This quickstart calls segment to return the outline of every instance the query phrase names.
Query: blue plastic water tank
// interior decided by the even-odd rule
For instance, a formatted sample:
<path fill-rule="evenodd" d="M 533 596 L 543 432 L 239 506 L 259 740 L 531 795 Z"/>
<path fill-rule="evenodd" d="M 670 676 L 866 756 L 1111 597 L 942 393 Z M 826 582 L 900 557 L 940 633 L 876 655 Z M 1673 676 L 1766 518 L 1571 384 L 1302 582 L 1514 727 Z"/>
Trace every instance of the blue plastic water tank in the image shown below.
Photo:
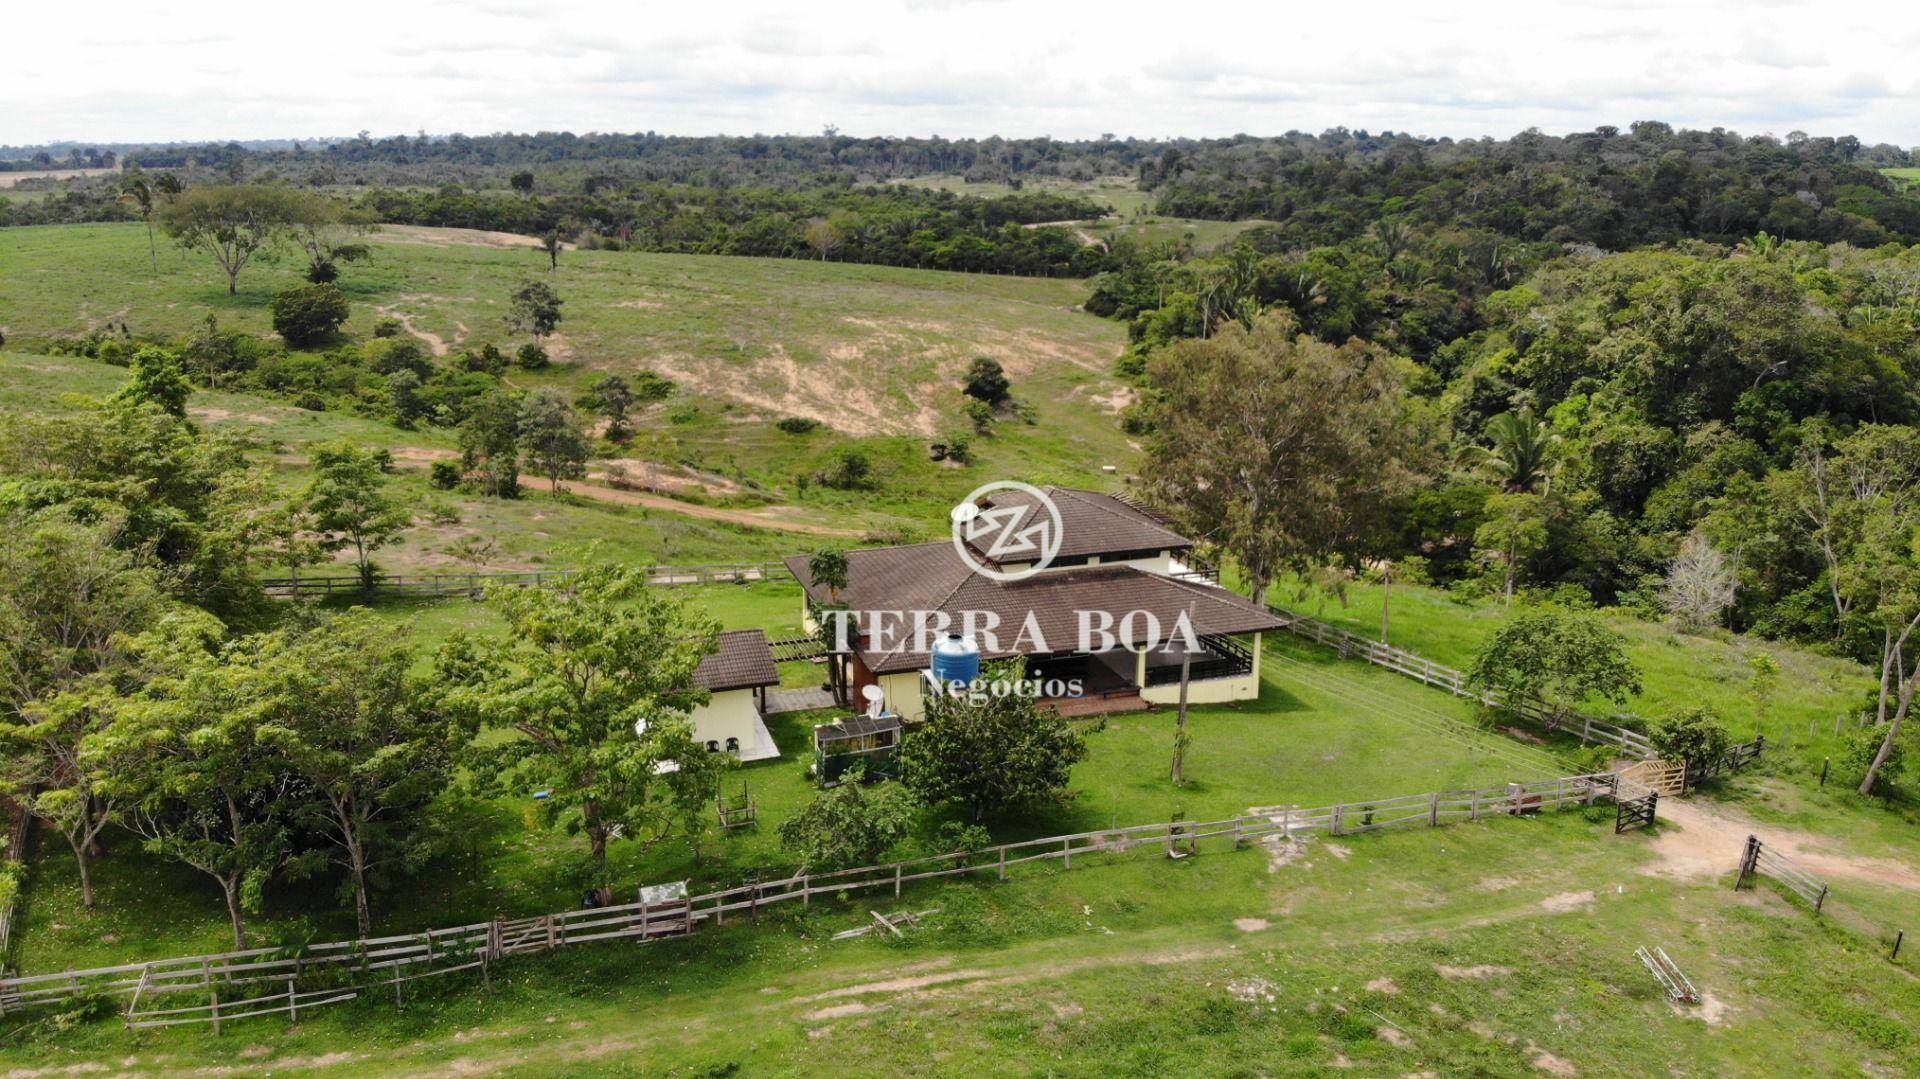
<path fill-rule="evenodd" d="M 978 645 L 955 632 L 935 644 L 931 659 L 933 676 L 939 683 L 948 684 L 953 682 L 970 683 L 979 676 L 981 659 Z"/>

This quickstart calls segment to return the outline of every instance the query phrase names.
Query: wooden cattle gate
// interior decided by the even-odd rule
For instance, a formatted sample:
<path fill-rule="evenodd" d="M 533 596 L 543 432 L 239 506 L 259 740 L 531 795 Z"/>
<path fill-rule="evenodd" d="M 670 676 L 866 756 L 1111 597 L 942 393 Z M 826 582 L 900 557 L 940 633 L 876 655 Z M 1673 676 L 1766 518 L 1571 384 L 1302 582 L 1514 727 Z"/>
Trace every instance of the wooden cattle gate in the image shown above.
<path fill-rule="evenodd" d="M 1624 755 L 1644 760 L 1658 756 L 1646 735 L 1584 713 L 1556 709 L 1537 699 L 1516 699 L 1470 686 L 1465 673 L 1413 653 L 1275 606 L 1268 607 L 1275 614 L 1287 620 L 1286 631 L 1335 649 L 1344 657 L 1357 658 L 1449 692 L 1455 696 L 1505 710 L 1548 729 L 1573 734 L 1584 743 L 1599 742 L 1617 746 Z"/>
<path fill-rule="evenodd" d="M 1770 876 L 1811 905 L 1816 914 L 1822 912 L 1829 894 L 1829 889 L 1825 882 L 1781 853 L 1767 846 L 1754 835 L 1749 835 L 1743 851 L 1739 874 L 1734 889 L 1739 890 L 1760 874 Z"/>
<path fill-rule="evenodd" d="M 0 1013 L 106 997 L 123 1001 L 122 1016 L 128 1029 L 222 1022 L 277 1013 L 296 1021 L 301 1011 L 388 990 L 402 1004 L 406 982 L 476 969 L 490 987 L 492 965 L 508 957 L 603 941 L 626 940 L 642 943 L 689 934 L 786 903 L 809 907 L 813 898 L 877 891 L 899 897 L 907 884 L 950 877 L 987 877 L 1001 881 L 1021 865 L 1058 862 L 1063 869 L 1096 864 L 1139 850 L 1178 858 L 1199 852 L 1202 842 L 1229 841 L 1234 848 L 1269 838 L 1289 840 L 1317 832 L 1346 835 L 1402 826 L 1430 827 L 1497 816 L 1530 814 L 1617 797 L 1618 776 L 1605 772 L 1473 790 L 1446 791 L 1317 807 L 1272 807 L 1221 820 L 1182 820 L 1041 838 L 879 865 L 759 881 L 687 898 L 644 900 L 663 890 L 642 888 L 640 902 L 477 923 L 422 933 L 285 948 L 265 948 L 0 979 Z"/>
<path fill-rule="evenodd" d="M 1615 834 L 1620 834 L 1634 828 L 1649 828 L 1655 823 L 1660 792 L 1656 789 L 1640 784 L 1622 773 L 1616 772 L 1614 790 L 1616 809 Z"/>

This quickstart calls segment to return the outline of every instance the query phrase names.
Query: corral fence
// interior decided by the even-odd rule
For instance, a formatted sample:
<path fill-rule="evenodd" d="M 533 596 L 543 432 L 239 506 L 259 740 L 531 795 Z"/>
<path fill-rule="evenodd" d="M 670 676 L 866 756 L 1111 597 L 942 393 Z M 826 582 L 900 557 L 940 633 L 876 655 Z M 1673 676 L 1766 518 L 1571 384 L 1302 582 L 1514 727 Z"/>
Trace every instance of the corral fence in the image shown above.
<path fill-rule="evenodd" d="M 1647 737 L 1639 732 L 1581 712 L 1557 709 L 1537 699 L 1514 699 L 1470 686 L 1465 673 L 1413 653 L 1273 605 L 1270 611 L 1287 620 L 1286 630 L 1291 633 L 1337 650 L 1343 657 L 1358 658 L 1464 698 L 1504 710 L 1548 729 L 1573 734 L 1584 743 L 1600 742 L 1617 746 L 1624 755 L 1642 759 L 1658 756 Z"/>
<path fill-rule="evenodd" d="M 1471 790 L 1446 791 L 1315 807 L 1263 806 L 1245 815 L 1214 820 L 1184 820 L 1054 836 L 840 871 L 796 874 L 687 897 L 682 886 L 640 888 L 637 902 L 512 919 L 501 919 L 420 933 L 283 948 L 263 948 L 0 979 L 0 1014 L 97 998 L 120 1000 L 123 1020 L 130 1029 L 230 1021 L 275 1013 L 296 1021 L 300 1012 L 373 992 L 390 992 L 402 1003 L 407 982 L 474 969 L 490 985 L 492 965 L 508 957 L 601 941 L 624 940 L 645 943 L 760 914 L 783 903 L 809 907 L 814 897 L 834 898 L 867 890 L 901 895 L 907 884 L 950 877 L 988 877 L 1003 881 L 1016 866 L 1057 862 L 1064 869 L 1103 863 L 1137 850 L 1179 858 L 1197 854 L 1203 843 L 1228 842 L 1235 848 L 1267 839 L 1288 841 L 1315 833 L 1346 835 L 1403 826 L 1423 827 L 1588 805 L 1617 796 L 1619 777 L 1603 772 Z"/>

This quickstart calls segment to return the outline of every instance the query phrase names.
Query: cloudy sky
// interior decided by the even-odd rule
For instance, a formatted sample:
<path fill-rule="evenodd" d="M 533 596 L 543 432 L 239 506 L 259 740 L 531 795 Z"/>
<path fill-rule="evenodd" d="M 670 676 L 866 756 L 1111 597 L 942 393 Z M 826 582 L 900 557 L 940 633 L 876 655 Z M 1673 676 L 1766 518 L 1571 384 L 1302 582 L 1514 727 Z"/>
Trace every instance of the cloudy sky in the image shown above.
<path fill-rule="evenodd" d="M 1204 136 L 1346 126 L 1454 136 L 1508 135 L 1533 125 L 1554 133 L 1650 118 L 1751 133 L 1855 134 L 1867 141 L 1920 145 L 1920 17 L 1911 3 L 1814 4 L 1797 0 L 1496 0 L 1408 3 L 1071 0 L 815 0 L 811 3 L 623 0 L 323 0 L 315 5 L 272 0 L 35 0 L 9 7 L 0 54 L 0 145 L 62 140 L 129 141 L 550 130 L 649 130 L 681 134 L 817 132 L 830 123 L 851 134 Z"/>

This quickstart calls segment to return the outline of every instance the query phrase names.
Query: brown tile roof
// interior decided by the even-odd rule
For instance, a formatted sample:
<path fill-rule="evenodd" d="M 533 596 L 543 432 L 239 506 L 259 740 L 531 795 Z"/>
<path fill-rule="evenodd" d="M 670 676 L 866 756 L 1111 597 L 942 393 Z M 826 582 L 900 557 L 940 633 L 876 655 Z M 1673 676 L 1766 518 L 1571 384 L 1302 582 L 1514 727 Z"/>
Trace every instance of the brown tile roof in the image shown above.
<path fill-rule="evenodd" d="M 1160 515 L 1112 495 L 1051 485 L 1041 488 L 1058 509 L 1061 520 L 1061 544 L 1057 557 L 1077 557 L 1109 553 L 1192 549 L 1193 542 L 1168 527 L 1168 521 Z M 992 507 L 1023 506 L 1028 511 L 1016 520 L 1015 528 L 1024 528 L 1041 512 L 1036 501 L 1020 491 L 999 492 L 984 501 Z"/>
<path fill-rule="evenodd" d="M 1115 635 L 1131 629 L 1137 637 L 1124 643 L 1147 644 L 1141 622 L 1124 627 L 1121 619 L 1134 610 L 1149 612 L 1158 620 L 1162 635 L 1170 632 L 1184 610 L 1197 635 L 1236 634 L 1282 628 L 1286 621 L 1245 598 L 1215 586 L 1174 579 L 1122 564 L 1047 571 L 1019 581 L 1005 583 L 970 574 L 942 602 L 925 608 L 890 604 L 853 604 L 858 609 L 943 610 L 958 622 L 966 611 L 990 612 L 999 617 L 997 633 L 1002 650 L 988 653 L 987 659 L 1008 656 L 1034 647 L 1032 641 L 1016 640 L 1030 613 L 1050 651 L 1071 651 L 1077 646 L 1080 612 L 1104 611 L 1112 616 Z M 868 651 L 861 654 L 869 669 L 881 674 L 927 667 L 927 653 L 911 651 L 911 639 L 887 653 Z"/>
<path fill-rule="evenodd" d="M 939 542 L 848 550 L 848 587 L 840 592 L 839 601 L 855 609 L 936 609 L 966 580 L 975 576 L 947 539 Z M 813 601 L 824 602 L 830 599 L 825 588 L 814 585 L 808 570 L 808 556 L 791 556 L 783 560 Z"/>
<path fill-rule="evenodd" d="M 717 650 L 703 658 L 694 674 L 695 683 L 711 692 L 776 685 L 780 679 L 767 638 L 761 629 L 724 631 L 717 636 Z"/>

